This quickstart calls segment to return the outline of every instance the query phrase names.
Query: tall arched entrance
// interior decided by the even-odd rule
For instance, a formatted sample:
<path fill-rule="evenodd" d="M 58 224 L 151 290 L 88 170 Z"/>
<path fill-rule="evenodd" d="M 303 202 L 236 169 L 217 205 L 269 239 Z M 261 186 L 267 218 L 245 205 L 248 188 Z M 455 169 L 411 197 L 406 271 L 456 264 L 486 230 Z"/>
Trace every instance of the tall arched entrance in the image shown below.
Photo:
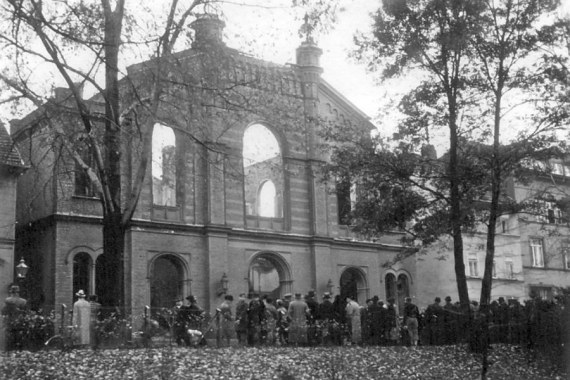
<path fill-rule="evenodd" d="M 152 262 L 150 270 L 150 305 L 153 310 L 161 308 L 170 308 L 174 306 L 177 299 L 183 297 L 184 274 L 183 265 L 179 258 L 173 255 L 161 255 Z"/>
<path fill-rule="evenodd" d="M 251 261 L 248 272 L 248 291 L 251 293 L 256 293 L 262 296 L 266 295 L 274 299 L 280 298 L 285 294 L 291 292 L 291 279 L 290 272 L 286 263 L 280 256 L 274 253 L 262 253 L 255 256 Z"/>
<path fill-rule="evenodd" d="M 354 298 L 359 304 L 363 304 L 365 302 L 368 295 L 368 289 L 365 276 L 361 270 L 351 267 L 353 268 L 348 268 L 343 271 L 340 278 L 340 294 L 342 299 L 349 296 Z"/>

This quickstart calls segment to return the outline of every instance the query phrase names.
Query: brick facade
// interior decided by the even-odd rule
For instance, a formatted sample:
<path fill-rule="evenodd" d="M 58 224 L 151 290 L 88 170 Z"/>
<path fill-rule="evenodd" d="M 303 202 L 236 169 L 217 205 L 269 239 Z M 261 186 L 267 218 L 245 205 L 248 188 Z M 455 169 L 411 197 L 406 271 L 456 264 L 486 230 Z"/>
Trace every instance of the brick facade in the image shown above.
<path fill-rule="evenodd" d="M 316 291 L 320 295 L 326 291 L 340 294 L 341 277 L 349 268 L 360 276 L 355 286 L 360 302 L 373 295 L 385 298 L 384 276 L 389 272 L 409 276 L 409 284 L 413 284 L 414 262 L 410 260 L 389 269 L 383 265 L 401 250 L 395 234 L 380 242 L 359 241 L 338 223 L 336 196 L 320 178 L 319 167 L 326 158 L 318 149 L 319 139 L 314 120 L 322 118 L 360 126 L 365 134 L 373 128 L 365 116 L 321 78 L 318 60 L 321 51 L 310 41 L 305 41 L 297 51 L 297 65 L 283 66 L 254 59 L 227 47 L 212 34 L 198 32 L 197 36 L 204 35 L 214 39 L 177 54 L 173 58 L 169 79 L 187 84 L 203 81 L 227 89 L 227 83 L 239 83 L 239 91 L 206 91 L 197 87 L 171 85 L 165 92 L 165 99 L 155 116 L 158 123 L 174 129 L 176 137 L 176 206 L 169 207 L 153 205 L 151 167 L 147 173 L 144 186 L 126 241 L 125 260 L 126 302 L 136 312 L 142 312 L 143 306 L 156 302 L 158 263 L 175 266 L 179 272 L 173 273 L 171 287 L 182 296 L 193 294 L 204 308 L 211 311 L 221 302 L 220 279 L 226 273 L 230 294 L 236 295 L 250 291 L 250 264 L 260 256 L 272 263 L 279 275 L 279 293 Z M 28 223 L 20 229 L 21 251 L 34 259 L 37 296 L 36 302 L 52 307 L 61 303 L 71 304 L 73 297 L 75 255 L 87 253 L 92 263 L 88 292 L 96 292 L 96 261 L 102 250 L 99 200 L 73 196 L 73 166 L 66 157 L 55 157 L 47 151 L 45 163 L 57 178 L 47 179 L 41 193 L 52 210 L 29 209 L 34 202 L 29 194 L 18 203 L 22 219 Z M 282 214 L 270 219 L 246 214 L 242 153 L 244 130 L 254 124 L 262 124 L 273 133 L 281 149 L 282 177 L 275 181 L 281 195 Z M 125 189 L 129 189 L 133 173 L 143 153 L 134 134 L 125 139 Z M 138 86 L 139 97 L 147 91 L 145 76 L 150 75 L 153 63 L 149 61 L 128 67 L 129 80 Z M 23 147 L 29 146 L 33 135 L 24 132 L 38 123 L 28 117 L 15 125 L 14 135 Z M 35 184 L 46 171 L 34 170 L 21 183 Z M 126 109 L 133 95 L 126 85 L 122 100 Z M 248 103 L 238 107 L 231 106 L 238 98 Z M 150 117 L 141 111 L 139 118 Z M 414 286 L 406 291 L 413 296 Z"/>

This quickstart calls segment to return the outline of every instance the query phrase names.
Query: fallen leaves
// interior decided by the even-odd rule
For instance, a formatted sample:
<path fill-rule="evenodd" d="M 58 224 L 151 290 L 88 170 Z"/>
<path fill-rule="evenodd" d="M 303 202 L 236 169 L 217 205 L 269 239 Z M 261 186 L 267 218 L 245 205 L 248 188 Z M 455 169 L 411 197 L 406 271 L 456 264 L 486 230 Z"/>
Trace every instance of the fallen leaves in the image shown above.
<path fill-rule="evenodd" d="M 480 358 L 461 346 L 393 347 L 350 347 L 335 347 L 294 348 L 286 347 L 230 348 L 217 349 L 208 347 L 198 348 L 169 347 L 152 349 L 78 350 L 64 353 L 57 351 L 31 352 L 12 352 L 1 354 L 0 373 L 7 379 L 144 379 L 277 379 L 285 380 L 318 379 L 463 379 L 473 379 L 478 377 L 480 369 Z M 490 355 L 491 364 L 488 375 L 489 379 L 530 379 L 534 380 L 564 378 L 565 376 L 546 366 L 533 362 L 525 351 L 512 346 L 496 345 Z"/>

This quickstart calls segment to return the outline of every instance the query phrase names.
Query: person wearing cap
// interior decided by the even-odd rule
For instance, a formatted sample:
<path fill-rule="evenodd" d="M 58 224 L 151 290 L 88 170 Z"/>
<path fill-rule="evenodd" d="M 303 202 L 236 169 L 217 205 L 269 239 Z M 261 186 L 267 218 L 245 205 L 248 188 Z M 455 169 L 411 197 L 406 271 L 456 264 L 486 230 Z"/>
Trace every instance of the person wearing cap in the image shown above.
<path fill-rule="evenodd" d="M 307 303 L 302 298 L 301 293 L 295 293 L 295 299 L 290 304 L 288 310 L 288 314 L 290 322 L 289 331 L 289 343 L 294 345 L 307 344 L 307 317 L 310 312 Z"/>
<path fill-rule="evenodd" d="M 78 345 L 86 345 L 90 344 L 90 333 L 91 311 L 91 306 L 85 298 L 86 296 L 83 290 L 79 290 L 76 294 L 78 298 L 76 302 L 73 305 L 73 310 L 72 325 L 73 325 Z"/>

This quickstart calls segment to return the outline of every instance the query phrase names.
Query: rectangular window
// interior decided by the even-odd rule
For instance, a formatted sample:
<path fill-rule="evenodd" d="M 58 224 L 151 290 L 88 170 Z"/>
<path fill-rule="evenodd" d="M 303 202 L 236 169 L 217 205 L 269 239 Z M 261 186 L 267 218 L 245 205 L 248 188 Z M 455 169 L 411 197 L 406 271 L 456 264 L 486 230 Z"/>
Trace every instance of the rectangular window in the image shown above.
<path fill-rule="evenodd" d="M 564 269 L 569 270 L 570 270 L 570 242 L 562 242 L 562 247 L 561 251 L 563 260 Z"/>
<path fill-rule="evenodd" d="M 469 272 L 469 276 L 472 277 L 478 277 L 478 259 L 475 257 L 470 257 L 468 261 Z"/>
<path fill-rule="evenodd" d="M 530 291 L 531 295 L 537 296 L 543 300 L 551 300 L 553 296 L 552 288 L 548 287 L 534 286 L 530 286 Z"/>
<path fill-rule="evenodd" d="M 349 178 L 342 178 L 337 180 L 336 186 L 336 190 L 338 211 L 338 221 L 340 225 L 350 225 L 350 215 L 352 207 L 352 187 Z"/>
<path fill-rule="evenodd" d="M 536 215 L 536 221 L 541 223 L 560 224 L 564 224 L 565 220 L 562 210 L 558 207 L 557 203 L 553 201 L 537 200 Z"/>
<path fill-rule="evenodd" d="M 530 245 L 532 265 L 534 267 L 544 267 L 544 259 L 543 244 L 543 240 L 541 239 L 530 239 Z"/>
<path fill-rule="evenodd" d="M 514 277 L 514 264 L 512 260 L 508 259 L 505 262 L 505 272 L 506 278 L 511 279 L 515 278 Z"/>

